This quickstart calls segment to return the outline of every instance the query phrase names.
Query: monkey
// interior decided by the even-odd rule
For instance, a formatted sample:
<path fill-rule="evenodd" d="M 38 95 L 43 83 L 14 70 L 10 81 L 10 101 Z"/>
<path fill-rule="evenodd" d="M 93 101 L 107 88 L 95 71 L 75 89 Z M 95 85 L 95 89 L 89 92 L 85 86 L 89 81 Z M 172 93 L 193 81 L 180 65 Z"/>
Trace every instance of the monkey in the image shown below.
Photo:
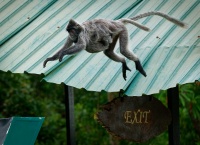
<path fill-rule="evenodd" d="M 146 77 L 146 73 L 143 68 L 138 57 L 132 52 L 128 48 L 128 31 L 124 24 L 129 23 L 145 31 L 151 31 L 148 27 L 136 22 L 136 20 L 149 16 L 154 15 L 158 15 L 181 27 L 185 27 L 186 25 L 185 23 L 170 16 L 161 12 L 153 11 L 151 12 L 144 13 L 131 18 L 124 18 L 116 20 L 100 19 L 95 19 L 86 21 L 81 24 L 77 23 L 75 20 L 71 19 L 67 25 L 66 30 L 69 34 L 65 43 L 63 47 L 53 56 L 46 59 L 43 64 L 45 68 L 48 61 L 53 61 L 59 59 L 60 63 L 62 60 L 64 55 L 70 55 L 75 54 L 83 50 L 85 50 L 90 53 L 97 53 L 103 51 L 106 56 L 112 60 L 118 62 L 122 62 L 122 74 L 125 81 L 127 77 L 126 75 L 126 71 L 132 71 L 127 65 L 124 56 L 130 60 L 135 61 L 135 67 L 142 75 Z M 123 56 L 121 56 L 115 53 L 114 50 L 116 43 L 119 39 L 120 52 Z"/>
<path fill-rule="evenodd" d="M 102 51 L 109 57 L 114 60 L 120 62 L 118 61 L 122 62 L 123 66 L 123 74 L 125 80 L 126 78 L 126 69 L 130 70 L 126 64 L 125 59 L 120 57 L 114 53 L 113 52 L 114 57 L 111 56 L 109 51 L 105 51 L 109 48 L 108 44 L 111 44 L 113 38 L 116 37 L 123 28 L 123 23 L 118 23 L 120 24 L 116 26 L 115 21 L 106 22 L 108 21 L 104 19 L 97 19 L 93 21 L 87 21 L 81 25 L 76 22 L 72 19 L 71 19 L 66 29 L 69 33 L 68 38 L 65 44 L 62 49 L 53 56 L 49 58 L 46 59 L 43 65 L 45 67 L 47 62 L 50 61 L 54 60 L 59 59 L 59 61 L 62 61 L 62 57 L 67 54 L 69 55 L 80 51 L 84 49 L 89 52 L 92 53 L 96 53 Z M 149 28 L 146 27 L 136 22 L 132 21 L 131 23 L 135 25 L 144 30 L 149 31 Z M 71 46 L 73 42 L 76 45 Z M 114 46 L 111 46 L 109 47 L 113 47 L 114 50 Z M 126 20 L 123 21 L 126 22 Z"/>

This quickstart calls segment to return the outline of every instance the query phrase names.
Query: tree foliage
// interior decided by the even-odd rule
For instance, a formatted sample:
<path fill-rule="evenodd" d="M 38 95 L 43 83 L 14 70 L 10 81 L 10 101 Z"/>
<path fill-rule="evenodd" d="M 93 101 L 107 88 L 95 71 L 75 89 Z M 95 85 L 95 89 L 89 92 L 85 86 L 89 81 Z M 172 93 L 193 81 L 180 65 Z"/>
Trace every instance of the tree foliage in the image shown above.
<path fill-rule="evenodd" d="M 66 145 L 66 128 L 64 94 L 63 85 L 59 85 L 48 83 L 44 81 L 41 81 L 43 76 L 23 74 L 14 74 L 7 72 L 0 72 L 0 118 L 5 118 L 15 116 L 44 116 L 45 120 L 36 142 L 36 145 Z M 101 105 L 107 103 L 109 99 L 106 92 L 90 92 L 83 89 L 75 89 L 75 108 L 76 140 L 76 145 L 91 145 L 89 144 L 98 145 L 108 145 L 112 144 L 121 145 L 136 145 L 139 143 L 135 143 L 126 141 L 120 141 L 113 139 L 99 123 L 94 119 L 94 115 L 98 110 Z M 200 144 L 199 138 L 200 130 L 200 105 L 199 107 L 200 99 L 200 85 L 197 83 L 193 83 L 179 86 L 180 90 L 180 120 L 181 144 L 186 145 L 191 143 L 196 144 Z M 143 144 L 140 145 L 168 145 L 168 136 L 167 131 Z M 153 95 L 161 100 L 167 106 L 166 91 L 162 91 L 158 94 Z M 119 96 L 115 93 L 115 97 Z"/>

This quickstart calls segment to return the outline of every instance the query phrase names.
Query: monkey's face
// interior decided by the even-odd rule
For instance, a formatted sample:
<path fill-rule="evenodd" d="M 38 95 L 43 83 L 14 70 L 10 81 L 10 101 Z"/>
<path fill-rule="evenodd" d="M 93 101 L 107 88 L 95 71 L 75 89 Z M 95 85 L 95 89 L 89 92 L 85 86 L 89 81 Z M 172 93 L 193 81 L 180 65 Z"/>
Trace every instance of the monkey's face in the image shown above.
<path fill-rule="evenodd" d="M 77 22 L 72 19 L 68 22 L 70 23 L 68 24 L 66 29 L 68 32 L 70 36 L 74 41 L 75 38 L 76 40 L 78 36 L 82 30 L 82 28 Z"/>

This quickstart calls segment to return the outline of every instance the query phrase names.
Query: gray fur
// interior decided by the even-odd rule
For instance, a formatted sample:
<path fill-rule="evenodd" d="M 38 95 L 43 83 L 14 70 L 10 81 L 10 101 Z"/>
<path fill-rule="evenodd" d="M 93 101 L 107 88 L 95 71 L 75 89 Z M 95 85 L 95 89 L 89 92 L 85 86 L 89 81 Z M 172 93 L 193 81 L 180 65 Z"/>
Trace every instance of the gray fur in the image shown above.
<path fill-rule="evenodd" d="M 150 31 L 149 28 L 136 22 L 136 20 L 152 15 L 157 15 L 163 17 L 177 25 L 182 27 L 186 27 L 184 23 L 161 12 L 149 12 L 134 17 L 129 19 L 125 18 L 117 20 L 97 19 L 87 21 L 81 24 L 81 25 L 74 21 L 75 20 L 70 20 L 67 29 L 69 35 L 66 42 L 62 48 L 53 56 L 46 59 L 43 64 L 43 67 L 45 67 L 47 62 L 57 60 L 62 61 L 63 55 L 69 55 L 74 54 L 83 50 L 85 50 L 90 53 L 95 53 L 103 51 L 106 56 L 113 60 L 117 62 L 122 62 L 123 76 L 126 81 L 126 70 L 130 70 L 126 64 L 125 58 L 115 53 L 114 50 L 117 41 L 119 38 L 120 49 L 120 53 L 129 59 L 136 63 L 136 69 L 140 71 L 145 77 L 146 74 L 141 65 L 137 56 L 132 52 L 128 48 L 128 32 L 125 26 L 126 23 L 129 23 L 141 29 L 146 31 Z"/>

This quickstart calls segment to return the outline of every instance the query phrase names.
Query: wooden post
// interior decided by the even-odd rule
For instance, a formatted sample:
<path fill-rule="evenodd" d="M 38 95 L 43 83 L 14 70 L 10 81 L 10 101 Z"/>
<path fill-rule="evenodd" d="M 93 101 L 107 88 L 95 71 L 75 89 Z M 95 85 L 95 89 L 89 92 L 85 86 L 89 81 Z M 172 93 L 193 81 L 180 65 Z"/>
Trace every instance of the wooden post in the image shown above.
<path fill-rule="evenodd" d="M 64 84 L 65 96 L 65 101 L 66 117 L 66 121 L 67 137 L 67 145 L 75 145 L 75 128 L 74 113 L 74 96 L 73 87 L 72 87 L 65 85 Z"/>
<path fill-rule="evenodd" d="M 109 134 L 109 141 L 111 145 L 119 145 L 119 140 L 117 140 L 117 139 L 112 136 L 114 135 Z M 110 93 L 107 93 L 108 101 L 109 102 L 113 100 L 117 95 L 118 97 L 118 93 L 112 93 L 114 92 Z"/>
<path fill-rule="evenodd" d="M 169 140 L 169 145 L 180 145 L 180 135 L 179 118 L 179 90 L 177 85 L 175 88 L 171 88 L 167 90 L 168 103 L 168 107 L 171 112 L 172 120 L 172 121 L 168 128 Z"/>

